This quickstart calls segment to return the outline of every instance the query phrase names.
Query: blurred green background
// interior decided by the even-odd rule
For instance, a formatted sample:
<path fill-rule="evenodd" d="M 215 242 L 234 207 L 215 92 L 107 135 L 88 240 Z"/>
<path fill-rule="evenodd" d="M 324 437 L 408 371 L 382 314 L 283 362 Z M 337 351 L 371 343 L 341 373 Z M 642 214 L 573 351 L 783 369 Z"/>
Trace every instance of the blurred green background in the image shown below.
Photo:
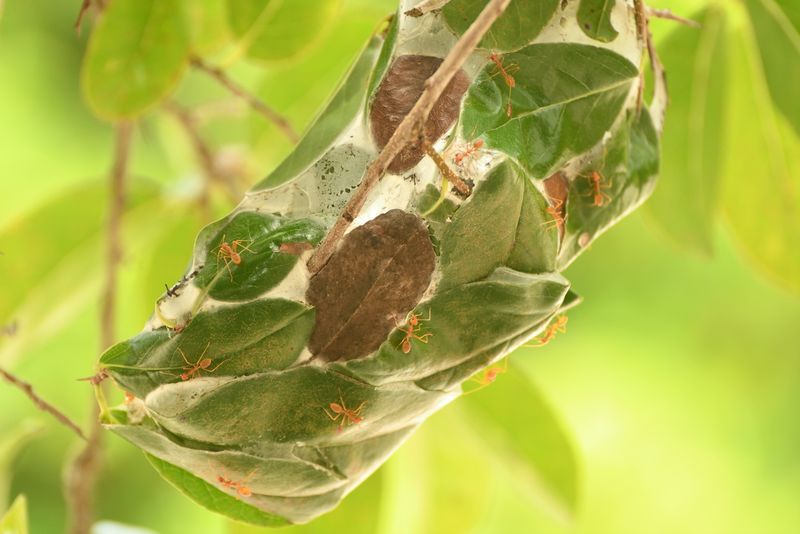
<path fill-rule="evenodd" d="M 740 189 L 736 182 L 690 183 L 668 160 L 651 207 L 622 221 L 565 273 L 586 301 L 570 313 L 569 331 L 544 348 L 522 348 L 511 357 L 517 369 L 531 377 L 571 435 L 580 470 L 580 502 L 574 518 L 558 519 L 513 475 L 514 465 L 473 437 L 481 428 L 467 428 L 457 402 L 433 418 L 374 476 L 329 517 L 291 532 L 656 533 L 791 533 L 800 531 L 800 308 L 791 266 L 800 263 L 798 204 L 788 210 L 775 245 L 768 227 L 756 233 L 781 251 L 776 260 L 760 261 L 740 220 L 773 216 L 769 199 L 753 197 L 752 214 L 734 211 L 731 203 L 709 210 L 708 190 L 720 189 L 725 199 Z M 99 351 L 99 293 L 103 270 L 104 179 L 111 162 L 113 128 L 92 116 L 80 93 L 80 68 L 89 28 L 79 38 L 72 27 L 79 1 L 9 0 L 0 19 L 0 274 L 0 311 L 21 310 L 16 336 L 0 338 L 0 364 L 34 384 L 40 394 L 85 424 L 93 393 L 78 378 L 91 375 Z M 152 112 L 142 119 L 135 139 L 130 190 L 152 182 L 161 188 L 156 201 L 143 192 L 144 213 L 132 214 L 124 234 L 117 336 L 128 337 L 139 331 L 162 287 L 182 275 L 196 231 L 213 215 L 231 208 L 224 195 L 216 195 L 211 214 L 202 214 L 195 202 L 202 179 L 186 137 L 172 116 Z M 287 116 L 299 131 L 307 125 L 370 34 L 397 4 L 392 0 L 343 0 L 310 47 L 290 61 L 236 62 L 230 74 Z M 17 390 L 0 383 L 0 512 L 20 493 L 27 495 L 32 533 L 60 532 L 66 521 L 61 479 L 64 464 L 80 447 L 74 436 L 38 410 Z M 109 434 L 97 503 L 99 518 L 163 532 L 247 533 L 259 530 L 234 524 L 197 506 L 160 479 L 134 447 Z M 259 179 L 287 153 L 291 144 L 206 77 L 189 71 L 175 97 L 186 105 L 214 102 L 202 131 L 244 185 Z M 686 122 L 683 91 L 693 55 L 679 53 L 688 41 L 707 38 L 708 23 L 701 32 L 658 20 L 652 25 L 675 89 L 674 123 Z M 742 154 L 734 139 L 721 149 L 722 170 L 768 157 L 756 147 Z M 756 132 L 763 115 L 751 108 L 728 114 L 728 129 Z M 28 421 L 39 421 L 41 429 L 6 462 L 4 445 Z M 679 154 L 687 132 L 671 130 L 668 115 L 665 158 Z M 724 6 L 730 32 L 748 24 L 738 1 Z M 702 18 L 697 1 L 668 2 L 673 11 Z M 790 2 L 764 1 L 769 10 L 780 4 L 795 28 L 800 18 Z M 786 146 L 789 168 L 798 169 L 797 130 Z M 71 228 L 81 232 L 79 245 L 58 254 L 58 243 L 69 241 Z M 704 190 L 700 204 L 686 209 L 681 196 Z M 786 84 L 800 75 L 800 65 L 788 57 Z M 64 208 L 32 216 L 42 205 L 60 198 Z M 794 173 L 788 183 L 796 201 L 800 174 Z M 700 238 L 680 247 L 681 233 Z M 743 95 L 732 94 L 724 105 L 735 105 Z M 729 54 L 736 55 L 737 39 L 731 38 Z M 775 274 L 776 261 L 790 266 Z M 758 68 L 730 74 L 747 77 Z M 524 414 L 525 404 L 506 408 Z"/>

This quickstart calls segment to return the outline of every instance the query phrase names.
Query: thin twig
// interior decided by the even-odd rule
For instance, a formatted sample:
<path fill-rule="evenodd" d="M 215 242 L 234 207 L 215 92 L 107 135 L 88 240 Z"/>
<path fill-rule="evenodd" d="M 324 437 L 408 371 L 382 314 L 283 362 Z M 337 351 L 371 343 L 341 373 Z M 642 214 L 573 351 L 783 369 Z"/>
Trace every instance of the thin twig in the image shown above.
<path fill-rule="evenodd" d="M 493 23 L 504 11 L 511 0 L 491 0 L 469 28 L 458 41 L 434 74 L 425 83 L 425 89 L 417 102 L 400 124 L 381 152 L 368 168 L 360 185 L 348 202 L 343 211 L 309 262 L 308 267 L 311 274 L 316 274 L 326 263 L 335 250 L 347 228 L 357 216 L 364 204 L 369 193 L 383 176 L 388 166 L 402 149 L 420 134 L 431 110 L 453 77 L 470 55 Z"/>
<path fill-rule="evenodd" d="M 438 10 L 444 7 L 450 0 L 423 0 L 413 8 L 406 11 L 404 14 L 413 17 L 420 17 L 432 11 Z"/>
<path fill-rule="evenodd" d="M 260 100 L 233 81 L 227 75 L 222 69 L 208 65 L 200 58 L 195 56 L 191 58 L 191 63 L 194 67 L 215 79 L 232 93 L 237 96 L 245 100 L 253 109 L 275 125 L 292 143 L 297 143 L 299 136 L 286 118 Z"/>
<path fill-rule="evenodd" d="M 114 160 L 110 175 L 111 187 L 110 210 L 107 228 L 106 279 L 101 312 L 101 350 L 109 347 L 115 340 L 114 330 L 116 314 L 118 267 L 122 257 L 121 238 L 121 224 L 125 201 L 125 186 L 132 135 L 132 124 L 122 123 L 116 127 L 116 139 Z M 66 494 L 71 514 L 71 525 L 70 530 L 72 534 L 88 534 L 94 521 L 94 487 L 102 460 L 102 427 L 99 416 L 99 407 L 93 398 L 92 406 L 93 424 L 88 443 L 75 459 L 68 472 L 66 483 Z"/>
<path fill-rule="evenodd" d="M 32 386 L 9 372 L 0 368 L 0 373 L 6 381 L 23 391 L 39 409 L 54 416 L 59 422 L 67 427 L 79 436 L 82 440 L 88 440 L 82 429 L 65 414 L 43 399 L 34 391 Z"/>
<path fill-rule="evenodd" d="M 92 0 L 83 0 L 81 5 L 74 25 L 76 32 L 80 33 L 82 22 L 86 14 L 91 6 Z"/>
<path fill-rule="evenodd" d="M 432 159 L 439 169 L 443 176 L 457 191 L 463 195 L 469 195 L 471 192 L 469 185 L 460 178 L 447 163 L 428 140 L 423 138 L 421 142 L 424 152 Z"/>
<path fill-rule="evenodd" d="M 702 28 L 702 26 L 699 22 L 674 14 L 670 9 L 658 9 L 649 7 L 646 7 L 646 12 L 649 17 L 662 18 L 662 19 L 671 20 L 690 27 L 698 29 Z"/>
<path fill-rule="evenodd" d="M 197 160 L 205 175 L 207 184 L 204 190 L 204 208 L 208 209 L 208 184 L 215 181 L 221 183 L 226 189 L 229 199 L 236 204 L 242 193 L 229 177 L 218 171 L 214 158 L 214 154 L 211 148 L 200 135 L 196 118 L 190 111 L 174 102 L 167 102 L 164 106 L 179 122 L 191 143 Z"/>

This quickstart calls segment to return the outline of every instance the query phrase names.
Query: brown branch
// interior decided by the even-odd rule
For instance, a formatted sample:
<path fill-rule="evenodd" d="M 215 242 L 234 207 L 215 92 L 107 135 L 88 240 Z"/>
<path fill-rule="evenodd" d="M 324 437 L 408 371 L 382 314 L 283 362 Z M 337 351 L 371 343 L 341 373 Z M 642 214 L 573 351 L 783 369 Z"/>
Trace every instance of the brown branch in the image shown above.
<path fill-rule="evenodd" d="M 106 279 L 101 312 L 101 349 L 105 349 L 114 342 L 115 313 L 117 296 L 118 267 L 122 257 L 121 242 L 121 224 L 125 202 L 125 180 L 127 173 L 133 126 L 129 123 L 120 123 L 116 128 L 116 138 L 114 160 L 110 175 L 111 188 L 110 211 L 107 226 Z M 102 459 L 102 427 L 99 417 L 99 408 L 93 398 L 92 408 L 93 420 L 92 430 L 87 444 L 74 460 L 67 474 L 65 488 L 71 516 L 70 533 L 75 534 L 88 534 L 94 521 L 94 489 Z"/>
<path fill-rule="evenodd" d="M 92 4 L 92 0 L 83 0 L 78 13 L 74 26 L 76 32 L 80 33 L 82 22 L 86 14 L 89 10 Z"/>
<path fill-rule="evenodd" d="M 164 106 L 166 110 L 172 114 L 182 127 L 190 141 L 196 157 L 207 180 L 207 184 L 215 181 L 221 183 L 226 189 L 230 200 L 235 204 L 241 196 L 241 192 L 233 181 L 218 171 L 213 152 L 211 148 L 200 135 L 196 118 L 189 110 L 173 102 L 167 102 Z M 204 189 L 202 205 L 208 211 L 208 185 Z"/>
<path fill-rule="evenodd" d="M 194 67 L 215 79 L 232 93 L 237 96 L 245 100 L 253 109 L 275 125 L 292 143 L 297 143 L 299 137 L 287 119 L 283 116 L 233 81 L 227 75 L 222 69 L 208 65 L 201 58 L 194 56 L 190 61 Z"/>
<path fill-rule="evenodd" d="M 469 28 L 461 37 L 434 74 L 425 83 L 425 89 L 417 102 L 400 124 L 381 152 L 368 168 L 360 185 L 345 207 L 342 213 L 307 264 L 312 277 L 326 264 L 348 227 L 358 214 L 363 206 L 369 193 L 383 176 L 388 166 L 399 152 L 421 133 L 425 122 L 432 108 L 453 77 L 477 46 L 483 36 L 506 8 L 511 0 L 491 0 Z"/>
<path fill-rule="evenodd" d="M 417 18 L 422 16 L 430 12 L 442 9 L 450 0 L 423 0 L 413 8 L 404 12 L 405 15 Z"/>
<path fill-rule="evenodd" d="M 471 190 L 468 184 L 461 179 L 452 169 L 428 140 L 423 138 L 421 142 L 424 151 L 434 162 L 447 181 L 460 193 L 465 196 L 470 194 Z"/>
<path fill-rule="evenodd" d="M 0 368 L 0 373 L 6 381 L 23 391 L 36 406 L 41 410 L 52 415 L 61 423 L 78 435 L 82 440 L 88 440 L 82 429 L 65 414 L 43 399 L 34 391 L 32 386 L 4 369 Z"/>
<path fill-rule="evenodd" d="M 646 12 L 649 17 L 662 18 L 662 19 L 671 20 L 690 27 L 698 29 L 702 28 L 702 25 L 698 22 L 675 14 L 668 9 L 659 9 L 647 7 Z"/>

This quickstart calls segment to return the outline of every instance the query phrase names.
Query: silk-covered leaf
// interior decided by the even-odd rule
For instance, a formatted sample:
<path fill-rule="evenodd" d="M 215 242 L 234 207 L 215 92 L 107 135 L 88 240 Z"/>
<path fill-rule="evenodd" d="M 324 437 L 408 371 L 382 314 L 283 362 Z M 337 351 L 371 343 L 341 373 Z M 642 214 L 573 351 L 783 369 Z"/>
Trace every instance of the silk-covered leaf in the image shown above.
<path fill-rule="evenodd" d="M 319 39 L 329 28 L 331 23 L 336 17 L 341 5 L 342 0 L 227 0 L 229 20 L 232 30 L 239 40 L 236 46 L 250 58 L 267 61 L 288 60 L 304 52 L 317 43 Z"/>
<path fill-rule="evenodd" d="M 164 330 L 147 332 L 111 347 L 101 358 L 101 365 L 123 388 L 143 398 L 161 384 L 184 381 L 208 375 L 221 376 L 244 376 L 264 371 L 285 369 L 295 362 L 308 339 L 314 324 L 314 311 L 300 303 L 282 299 L 270 299 L 245 304 L 239 307 L 215 309 L 198 313 L 183 331 L 174 335 Z M 191 370 L 206 357 L 211 361 L 205 369 Z M 221 341 L 232 336 L 230 341 Z"/>
<path fill-rule="evenodd" d="M 276 527 L 285 525 L 289 522 L 280 517 L 266 513 L 224 492 L 186 471 L 157 458 L 151 455 L 146 455 L 149 462 L 159 473 L 162 477 L 168 481 L 180 491 L 208 509 L 242 521 L 262 526 Z"/>
<path fill-rule="evenodd" d="M 194 283 L 205 290 L 213 298 L 226 301 L 242 301 L 256 297 L 280 283 L 294 267 L 299 259 L 297 255 L 280 251 L 281 244 L 304 242 L 315 246 L 324 235 L 324 228 L 309 219 L 289 220 L 267 214 L 243 213 L 234 217 L 219 229 L 216 235 L 207 244 L 206 259 Z"/>
<path fill-rule="evenodd" d="M 631 112 L 604 149 L 602 159 L 590 160 L 587 165 L 573 181 L 567 204 L 566 232 L 559 255 L 559 268 L 564 269 L 603 232 L 646 200 L 654 189 L 659 169 L 659 141 L 649 113 L 644 110 L 640 113 Z M 590 178 L 595 171 L 599 174 L 599 203 L 595 197 L 596 190 Z"/>
<path fill-rule="evenodd" d="M 426 226 L 417 216 L 400 210 L 392 210 L 353 230 L 344 239 L 340 247 L 321 271 L 312 278 L 306 297 L 316 310 L 316 325 L 309 347 L 315 357 L 330 361 L 363 357 L 379 347 L 398 320 L 402 319 L 419 301 L 429 284 L 435 264 L 435 256 Z"/>
<path fill-rule="evenodd" d="M 470 376 L 488 362 L 508 348 L 506 344 L 554 314 L 563 301 L 570 284 L 558 274 L 528 274 L 501 267 L 485 279 L 443 291 L 413 311 L 421 318 L 419 334 L 431 333 L 426 344 L 412 339 L 410 352 L 405 353 L 400 345 L 405 333 L 397 328 L 376 354 L 367 358 L 347 362 L 342 368 L 357 378 L 376 385 L 404 380 L 414 380 L 422 389 L 447 390 Z"/>
<path fill-rule="evenodd" d="M 445 289 L 483 278 L 500 266 L 506 264 L 515 269 L 526 272 L 544 272 L 553 270 L 557 248 L 557 240 L 554 233 L 548 231 L 543 225 L 548 219 L 546 213 L 546 203 L 542 195 L 524 176 L 520 168 L 511 162 L 506 161 L 493 170 L 477 187 L 471 198 L 452 215 L 452 222 L 446 225 L 442 235 L 441 252 L 442 280 L 439 287 Z"/>
<path fill-rule="evenodd" d="M 487 65 L 469 91 L 464 108 L 462 129 L 473 137 L 482 136 L 488 146 L 502 151 L 517 159 L 534 178 L 547 177 L 564 163 L 595 145 L 616 121 L 630 93 L 633 81 L 638 75 L 638 69 L 621 55 L 599 47 L 565 43 L 544 43 L 531 45 L 517 52 L 504 55 L 502 61 L 507 70 L 512 64 L 520 67 L 514 72 L 515 86 L 510 91 L 503 76 L 496 75 L 498 67 L 492 62 Z"/>
<path fill-rule="evenodd" d="M 481 48 L 502 52 L 515 50 L 533 41 L 551 19 L 559 5 L 559 0 L 511 0 L 506 10 L 493 24 L 491 28 L 479 43 Z M 463 34 L 486 6 L 490 0 L 450 0 L 442 10 L 446 22 L 458 35 Z"/>
<path fill-rule="evenodd" d="M 663 151 L 662 178 L 650 201 L 643 207 L 664 233 L 682 248 L 702 254 L 709 254 L 712 248 L 713 230 L 718 209 L 723 151 L 723 133 L 725 129 L 725 102 L 729 84 L 727 80 L 727 34 L 724 10 L 712 7 L 699 19 L 703 25 L 703 32 L 690 28 L 676 28 L 658 49 L 670 77 L 670 102 L 665 121 L 667 125 L 663 138 Z"/>
<path fill-rule="evenodd" d="M 178 83 L 187 65 L 190 43 L 183 7 L 180 0 L 113 0 L 105 9 L 92 33 L 82 67 L 82 86 L 85 97 L 93 111 L 103 119 L 120 120 L 134 118 L 165 99 Z"/>
<path fill-rule="evenodd" d="M 252 190 L 257 191 L 279 186 L 288 180 L 297 176 L 316 162 L 328 151 L 343 129 L 354 120 L 366 99 L 367 87 L 383 41 L 380 37 L 373 37 L 357 59 L 329 102 L 314 121 L 292 152 L 271 174 L 254 186 Z"/>
<path fill-rule="evenodd" d="M 611 15 L 617 0 L 580 0 L 577 16 L 579 25 L 585 34 L 595 40 L 603 42 L 611 42 L 618 36 L 618 32 L 613 26 L 611 20 Z"/>

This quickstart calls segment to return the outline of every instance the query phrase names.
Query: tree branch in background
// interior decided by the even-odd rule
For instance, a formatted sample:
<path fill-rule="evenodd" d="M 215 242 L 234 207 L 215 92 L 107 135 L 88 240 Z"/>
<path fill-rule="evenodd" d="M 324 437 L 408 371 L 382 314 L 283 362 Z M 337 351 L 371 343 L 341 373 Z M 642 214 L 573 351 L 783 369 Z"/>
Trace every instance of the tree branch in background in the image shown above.
<path fill-rule="evenodd" d="M 431 110 L 453 77 L 474 50 L 493 23 L 503 12 L 511 0 L 491 0 L 469 28 L 460 38 L 434 74 L 425 83 L 425 89 L 417 102 L 400 124 L 381 152 L 368 168 L 358 188 L 345 207 L 342 213 L 324 239 L 315 253 L 308 262 L 309 271 L 313 276 L 326 264 L 348 227 L 359 213 L 364 204 L 369 193 L 383 176 L 387 168 L 397 154 L 420 134 Z"/>
<path fill-rule="evenodd" d="M 82 429 L 66 415 L 62 412 L 36 394 L 31 385 L 7 371 L 0 368 L 0 374 L 9 383 L 23 391 L 39 409 L 50 414 L 75 433 L 83 440 L 88 441 Z"/>
<path fill-rule="evenodd" d="M 286 118 L 260 100 L 230 79 L 222 69 L 208 65 L 200 58 L 195 56 L 190 59 L 191 63 L 194 67 L 215 79 L 235 95 L 245 100 L 253 109 L 275 125 L 292 143 L 297 143 L 299 136 Z"/>
<path fill-rule="evenodd" d="M 80 33 L 82 23 L 84 18 L 86 14 L 89 10 L 92 4 L 92 0 L 83 0 L 81 5 L 74 25 L 76 32 Z"/>
<path fill-rule="evenodd" d="M 216 164 L 213 151 L 201 136 L 196 116 L 188 109 L 174 102 L 166 102 L 164 108 L 173 115 L 182 127 L 191 144 L 198 162 L 206 178 L 201 199 L 201 207 L 207 220 L 210 216 L 210 202 L 209 195 L 211 183 L 216 182 L 224 187 L 230 201 L 234 204 L 238 202 L 243 192 L 229 176 L 219 171 Z"/>
<path fill-rule="evenodd" d="M 118 267 L 122 256 L 121 237 L 121 222 L 125 201 L 125 179 L 127 172 L 133 126 L 129 123 L 122 123 L 116 126 L 116 139 L 114 160 L 110 176 L 110 211 L 107 226 L 106 278 L 101 311 L 101 334 L 100 338 L 101 350 L 107 349 L 114 341 L 115 315 L 118 278 Z M 94 490 L 99 468 L 102 462 L 102 428 L 99 418 L 99 408 L 93 397 L 92 402 L 92 430 L 87 444 L 75 459 L 66 476 L 66 494 L 71 516 L 70 533 L 75 534 L 88 534 L 94 519 Z"/>
<path fill-rule="evenodd" d="M 648 7 L 646 7 L 646 12 L 649 17 L 661 18 L 674 21 L 687 26 L 698 29 L 702 27 L 702 26 L 699 22 L 676 15 L 668 9 L 659 9 Z"/>

